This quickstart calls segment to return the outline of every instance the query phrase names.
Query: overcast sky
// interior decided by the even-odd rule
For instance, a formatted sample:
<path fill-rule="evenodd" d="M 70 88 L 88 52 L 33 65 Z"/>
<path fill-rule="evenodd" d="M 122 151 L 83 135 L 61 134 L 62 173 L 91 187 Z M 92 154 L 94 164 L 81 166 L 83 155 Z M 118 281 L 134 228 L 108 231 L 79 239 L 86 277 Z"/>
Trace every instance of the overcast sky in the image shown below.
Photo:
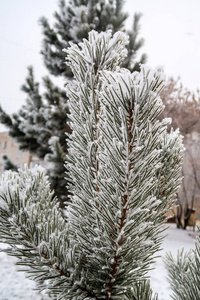
<path fill-rule="evenodd" d="M 180 76 L 185 87 L 187 87 L 192 90 L 200 88 L 200 0 L 127 0 L 125 6 L 124 10 L 129 12 L 130 17 L 127 23 L 127 27 L 132 26 L 132 20 L 134 12 L 141 12 L 143 16 L 141 20 L 141 35 L 145 40 L 145 44 L 142 49 L 148 56 L 148 60 L 147 64 L 152 67 L 160 65 L 164 67 L 165 73 L 174 77 Z M 43 65 L 42 57 L 39 53 L 41 48 L 42 35 L 38 20 L 41 16 L 45 16 L 54 22 L 52 16 L 54 11 L 57 10 L 57 0 L 0 0 L 0 45 L 0 103 L 7 112 L 12 113 L 17 111 L 25 101 L 26 95 L 20 91 L 20 86 L 22 85 L 27 74 L 27 65 L 34 65 L 36 77 L 38 80 L 43 76 L 48 74 Z"/>

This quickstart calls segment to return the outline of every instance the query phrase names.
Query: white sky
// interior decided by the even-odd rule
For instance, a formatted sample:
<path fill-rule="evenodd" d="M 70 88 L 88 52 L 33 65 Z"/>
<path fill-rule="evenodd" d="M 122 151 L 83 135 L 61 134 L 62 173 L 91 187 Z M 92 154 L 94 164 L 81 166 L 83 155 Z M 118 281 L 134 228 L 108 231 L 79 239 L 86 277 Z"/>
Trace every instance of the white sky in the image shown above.
<path fill-rule="evenodd" d="M 148 56 L 147 64 L 152 67 L 162 64 L 167 75 L 171 75 L 174 77 L 180 76 L 184 85 L 192 90 L 200 87 L 200 0 L 127 0 L 125 6 L 124 10 L 129 12 L 130 17 L 127 23 L 127 27 L 132 26 L 132 17 L 135 12 L 141 12 L 143 15 L 141 19 L 141 35 L 145 40 L 145 44 L 142 49 Z M 52 16 L 57 7 L 57 0 L 0 0 L 0 64 L 1 68 L 0 73 L 0 103 L 7 112 L 12 113 L 17 111 L 25 101 L 26 95 L 19 90 L 24 81 L 27 74 L 27 66 L 33 64 L 37 80 L 48 73 L 44 67 L 41 55 L 39 54 L 41 47 L 42 35 L 38 20 L 42 15 L 54 22 Z"/>

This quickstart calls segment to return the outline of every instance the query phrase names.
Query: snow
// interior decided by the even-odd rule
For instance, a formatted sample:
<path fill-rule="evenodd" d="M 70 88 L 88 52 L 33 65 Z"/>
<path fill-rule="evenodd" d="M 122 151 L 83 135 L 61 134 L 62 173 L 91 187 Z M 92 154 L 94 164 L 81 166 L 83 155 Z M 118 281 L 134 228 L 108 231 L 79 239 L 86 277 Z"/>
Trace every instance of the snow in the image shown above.
<path fill-rule="evenodd" d="M 169 285 L 166 278 L 167 273 L 165 269 L 162 257 L 164 257 L 166 252 L 171 251 L 174 256 L 178 255 L 177 254 L 177 249 L 181 250 L 183 247 L 187 251 L 192 248 L 194 249 L 195 239 L 197 231 L 193 232 L 193 231 L 189 229 L 186 231 L 180 229 L 176 229 L 175 224 L 170 224 L 166 232 L 168 235 L 165 239 L 163 245 L 163 249 L 159 254 L 163 256 L 158 258 L 155 264 L 155 270 L 151 271 L 151 285 L 154 291 L 159 293 L 159 300 L 170 300 L 170 290 Z M 15 265 L 16 259 L 12 257 L 8 257 L 4 252 L 0 252 L 0 270 L 1 268 L 0 277 L 0 300 L 27 300 L 31 299 L 38 300 L 47 300 L 48 298 L 40 295 L 34 290 L 35 286 L 34 282 L 29 279 L 25 278 L 25 274 L 22 272 L 17 272 L 17 268 Z M 0 250 L 7 246 L 4 244 L 0 243 Z"/>
<path fill-rule="evenodd" d="M 32 299 L 37 300 L 45 300 L 49 299 L 46 297 L 42 297 L 37 291 L 33 290 L 36 287 L 34 282 L 31 280 L 25 277 L 25 273 L 23 272 L 18 272 L 17 269 L 18 268 L 15 264 L 16 260 L 17 261 L 14 257 L 10 257 L 6 254 L 2 252 L 0 252 L 0 271 L 1 269 L 0 276 L 0 300 L 28 300 Z M 0 249 L 4 249 L 8 246 L 0 242 Z"/>

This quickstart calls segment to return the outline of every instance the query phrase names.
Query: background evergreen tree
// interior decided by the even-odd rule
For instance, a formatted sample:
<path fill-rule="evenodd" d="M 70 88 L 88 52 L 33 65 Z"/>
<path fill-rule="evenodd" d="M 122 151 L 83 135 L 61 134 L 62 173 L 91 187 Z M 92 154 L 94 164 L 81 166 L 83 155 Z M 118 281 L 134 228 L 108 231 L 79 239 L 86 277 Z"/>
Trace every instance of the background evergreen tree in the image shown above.
<path fill-rule="evenodd" d="M 64 156 L 67 152 L 66 137 L 66 132 L 70 132 L 70 128 L 66 124 L 67 114 L 68 112 L 66 91 L 54 85 L 51 79 L 48 77 L 43 78 L 43 84 L 45 88 L 45 93 L 41 95 L 39 83 L 35 80 L 32 67 L 28 67 L 28 76 L 22 90 L 27 94 L 27 98 L 26 102 L 18 112 L 9 116 L 0 106 L 0 122 L 9 127 L 9 133 L 19 144 L 20 150 L 27 150 L 41 158 L 45 158 L 51 163 L 46 167 L 50 166 L 51 170 L 47 170 L 53 187 L 60 186 L 64 178 L 57 174 L 64 176 L 63 168 L 64 160 Z M 42 53 L 45 65 L 50 73 L 56 76 L 62 76 L 66 81 L 73 77 L 70 67 L 66 67 L 64 48 L 68 48 L 71 41 L 77 43 L 83 39 L 88 37 L 88 33 L 92 28 L 100 32 L 111 28 L 114 33 L 118 30 L 125 30 L 124 23 L 128 15 L 123 12 L 123 0 L 77 0 L 65 1 L 61 0 L 59 3 L 59 11 L 54 14 L 56 21 L 53 27 L 50 26 L 48 20 L 44 17 L 40 19 L 43 33 L 43 40 Z M 140 59 L 136 61 L 136 55 L 143 43 L 143 39 L 138 39 L 140 14 L 135 14 L 132 29 L 127 32 L 130 38 L 130 42 L 127 46 L 128 52 L 124 65 L 132 71 L 139 69 L 139 64 L 145 62 L 146 56 L 142 55 Z M 58 193 L 56 188 L 56 193 L 60 199 L 67 200 L 67 189 L 62 189 L 62 195 Z M 49 143 L 52 137 L 57 137 L 56 147 L 52 147 L 51 142 Z"/>
<path fill-rule="evenodd" d="M 64 75 L 65 77 L 72 76 L 71 70 L 68 66 L 66 69 L 64 48 L 69 48 L 69 41 L 76 43 L 80 42 L 83 38 L 87 38 L 89 32 L 93 29 L 99 32 L 110 29 L 114 32 L 121 30 L 125 30 L 125 21 L 129 15 L 123 11 L 124 0 L 78 0 L 65 1 L 61 0 L 59 3 L 60 12 L 54 14 L 56 22 L 53 28 L 49 25 L 48 20 L 44 17 L 40 19 L 43 30 L 43 36 L 44 34 L 42 53 L 45 64 L 50 73 L 56 76 Z M 126 30 L 131 42 L 127 45 L 128 53 L 123 65 L 132 71 L 135 70 L 139 71 L 139 64 L 146 62 L 146 56 L 144 53 L 138 61 L 136 61 L 136 55 L 138 50 L 143 44 L 143 39 L 138 39 L 139 29 L 139 25 L 141 14 L 136 13 L 134 16 L 132 30 Z"/>
<path fill-rule="evenodd" d="M 56 195 L 61 201 L 61 206 L 63 206 L 65 200 L 65 196 L 62 194 L 66 195 L 67 193 L 66 175 L 67 177 L 66 171 L 66 167 L 64 163 L 62 162 L 66 160 L 66 152 L 64 152 L 59 142 L 59 138 L 54 136 L 49 141 L 50 148 L 52 151 L 52 153 L 48 153 L 45 157 L 45 158 L 47 162 L 47 174 L 49 178 L 50 184 L 51 182 L 51 187 L 54 191 Z"/>
<path fill-rule="evenodd" d="M 128 70 L 118 68 L 127 54 L 125 47 L 129 40 L 123 32 L 116 32 L 113 37 L 111 31 L 100 33 L 93 31 L 89 33 L 89 40 L 85 40 L 77 46 L 73 43 L 68 51 L 68 63 L 74 73 L 76 80 L 67 86 L 69 101 L 71 134 L 69 140 L 68 158 L 69 188 L 73 195 L 66 211 L 67 222 L 63 218 L 60 210 L 56 205 L 46 176 L 40 168 L 16 172 L 8 172 L 3 175 L 0 185 L 0 240 L 11 245 L 6 252 L 19 258 L 19 263 L 37 283 L 39 289 L 46 290 L 52 299 L 102 299 L 109 300 L 114 299 L 154 300 L 158 299 L 152 292 L 146 275 L 162 242 L 165 218 L 165 214 L 173 203 L 173 198 L 180 184 L 180 174 L 183 149 L 182 140 L 178 131 L 167 133 L 168 119 L 156 121 L 164 106 L 159 96 L 164 83 L 164 77 L 161 69 L 153 70 L 143 66 L 140 72 L 132 73 Z M 51 141 L 54 146 L 56 141 Z"/>
<path fill-rule="evenodd" d="M 3 170 L 5 171 L 7 170 L 18 171 L 18 167 L 14 164 L 12 162 L 8 157 L 7 155 L 3 154 L 2 157 L 3 166 Z"/>

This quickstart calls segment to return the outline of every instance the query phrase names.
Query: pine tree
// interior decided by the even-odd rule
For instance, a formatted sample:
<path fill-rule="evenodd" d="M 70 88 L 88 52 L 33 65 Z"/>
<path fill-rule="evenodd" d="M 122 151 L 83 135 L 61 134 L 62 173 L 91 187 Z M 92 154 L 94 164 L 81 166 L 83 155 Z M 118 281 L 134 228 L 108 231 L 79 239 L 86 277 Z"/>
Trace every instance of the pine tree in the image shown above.
<path fill-rule="evenodd" d="M 63 150 L 59 142 L 59 138 L 54 136 L 49 140 L 49 144 L 51 148 L 52 152 L 46 155 L 45 158 L 48 164 L 47 167 L 47 175 L 48 175 L 51 186 L 51 187 L 54 191 L 56 196 L 59 198 L 62 208 L 66 200 L 66 196 L 64 195 L 68 195 L 68 193 L 66 183 L 66 168 L 65 166 L 66 154 Z M 67 197 L 68 202 L 69 201 L 69 197 Z"/>
<path fill-rule="evenodd" d="M 7 155 L 3 154 L 2 157 L 3 164 L 3 168 L 4 172 L 6 170 L 18 171 L 18 167 L 14 164 L 12 162 L 8 157 Z"/>
<path fill-rule="evenodd" d="M 154 259 L 154 255 L 160 248 L 163 237 L 165 214 L 173 203 L 173 198 L 180 183 L 180 174 L 183 146 L 178 131 L 167 133 L 168 120 L 156 121 L 163 108 L 159 95 L 164 83 L 163 71 L 159 69 L 153 70 L 143 66 L 140 72 L 132 72 L 118 68 L 127 54 L 126 46 L 129 38 L 122 32 L 117 32 L 112 36 L 111 31 L 100 34 L 92 30 L 89 34 L 89 40 L 85 40 L 78 45 L 72 44 L 68 51 L 68 63 L 74 73 L 76 80 L 67 86 L 70 114 L 70 125 L 72 132 L 69 137 L 69 147 L 67 161 L 70 191 L 73 195 L 65 213 L 65 220 L 56 205 L 46 176 L 40 168 L 16 172 L 8 172 L 3 175 L 0 186 L 0 240 L 12 245 L 6 252 L 19 258 L 19 263 L 37 283 L 40 290 L 46 290 L 52 299 L 108 299 L 158 300 L 157 296 L 153 294 L 146 276 Z"/>
<path fill-rule="evenodd" d="M 64 179 L 63 165 L 65 161 L 64 154 L 60 155 L 60 151 L 67 154 L 66 133 L 71 130 L 66 124 L 66 115 L 68 112 L 66 91 L 54 85 L 48 76 L 43 79 L 43 84 L 45 88 L 45 94 L 40 94 L 40 86 L 34 77 L 33 68 L 29 67 L 26 81 L 22 88 L 28 97 L 25 105 L 23 105 L 19 112 L 10 116 L 0 107 L 0 122 L 9 127 L 9 133 L 19 144 L 20 150 L 28 150 L 39 157 L 48 159 L 51 170 L 46 169 L 53 187 L 61 186 Z M 87 37 L 90 30 L 95 29 L 98 31 L 106 30 L 110 28 L 115 32 L 120 29 L 124 29 L 124 23 L 128 15 L 123 12 L 123 0 L 72 0 L 66 2 L 62 0 L 59 3 L 60 12 L 55 14 L 56 24 L 51 28 L 47 19 L 43 17 L 40 21 L 42 28 L 44 37 L 42 51 L 44 62 L 49 72 L 56 76 L 61 76 L 68 80 L 73 76 L 70 67 L 66 67 L 64 48 L 68 48 L 71 41 L 76 43 Z M 145 62 L 146 56 L 142 55 L 138 62 L 136 59 L 136 55 L 143 43 L 143 39 L 138 39 L 139 30 L 140 14 L 135 14 L 132 30 L 127 31 L 131 40 L 128 46 L 128 55 L 123 65 L 131 70 L 139 70 L 139 64 Z M 62 189 L 62 196 L 59 192 L 57 195 L 62 201 L 67 199 L 67 189 Z M 57 147 L 52 147 L 50 141 L 52 137 L 57 137 Z M 62 178 L 57 173 L 63 174 Z M 57 170 L 55 174 L 53 170 Z M 61 164 L 61 157 L 63 160 Z"/>
<path fill-rule="evenodd" d="M 64 48 L 68 48 L 70 42 L 78 43 L 84 38 L 88 38 L 88 33 L 93 29 L 99 32 L 110 29 L 114 32 L 125 29 L 124 24 L 129 14 L 123 12 L 123 8 L 124 0 L 72 0 L 67 2 L 63 0 L 59 2 L 60 13 L 55 13 L 56 22 L 53 29 L 49 24 L 48 20 L 44 17 L 40 19 L 43 30 L 44 39 L 43 42 L 43 47 L 41 52 L 43 56 L 45 64 L 51 74 L 56 76 L 63 75 L 67 78 L 72 75 L 70 67 L 66 68 Z M 146 54 L 142 55 L 139 61 L 135 61 L 137 52 L 144 43 L 144 39 L 138 39 L 138 36 L 140 27 L 139 25 L 141 14 L 135 13 L 133 21 L 132 29 L 127 31 L 131 42 L 127 46 L 128 50 L 128 54 L 124 62 L 124 66 L 132 71 L 135 70 L 139 70 L 139 64 L 146 62 Z"/>
<path fill-rule="evenodd" d="M 172 299 L 177 300 L 200 300 L 200 228 L 198 228 L 199 233 L 195 245 L 195 249 L 185 253 L 183 248 L 181 252 L 178 252 L 177 259 L 175 260 L 171 253 L 167 254 L 165 261 L 168 272 L 169 281 L 173 292 Z"/>

